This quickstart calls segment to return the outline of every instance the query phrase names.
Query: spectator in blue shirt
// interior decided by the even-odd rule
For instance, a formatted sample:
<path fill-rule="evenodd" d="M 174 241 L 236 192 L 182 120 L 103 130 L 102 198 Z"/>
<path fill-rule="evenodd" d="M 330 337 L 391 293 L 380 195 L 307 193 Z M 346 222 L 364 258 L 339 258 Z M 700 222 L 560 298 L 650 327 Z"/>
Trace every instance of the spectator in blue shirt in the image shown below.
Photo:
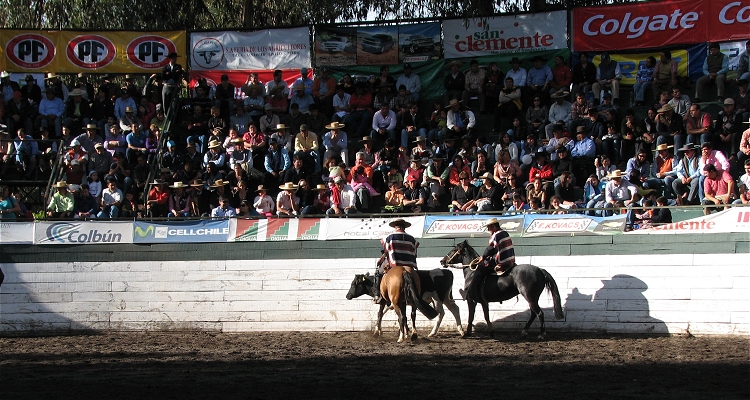
<path fill-rule="evenodd" d="M 53 88 L 46 88 L 46 96 L 40 102 L 38 110 L 39 114 L 37 118 L 37 123 L 44 128 L 50 129 L 50 125 L 54 126 L 56 137 L 62 137 L 62 118 L 65 109 L 64 102 L 59 98 L 55 96 L 55 92 Z"/>
<path fill-rule="evenodd" d="M 126 154 L 127 161 L 132 165 L 135 164 L 138 155 L 141 154 L 147 155 L 146 140 L 148 136 L 146 132 L 141 129 L 137 129 L 139 130 L 131 132 L 126 136 L 126 140 L 128 147 Z"/>

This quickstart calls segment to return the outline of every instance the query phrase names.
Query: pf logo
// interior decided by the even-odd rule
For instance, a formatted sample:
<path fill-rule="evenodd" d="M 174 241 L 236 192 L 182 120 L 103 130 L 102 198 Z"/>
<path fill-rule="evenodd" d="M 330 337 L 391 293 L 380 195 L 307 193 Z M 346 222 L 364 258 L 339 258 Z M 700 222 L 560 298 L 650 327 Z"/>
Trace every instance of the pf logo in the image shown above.
<path fill-rule="evenodd" d="M 76 37 L 68 43 L 66 51 L 67 58 L 74 64 L 82 68 L 91 69 L 101 68 L 107 65 L 113 61 L 116 54 L 116 50 L 114 45 L 111 41 L 104 37 L 96 35 L 84 35 Z"/>
<path fill-rule="evenodd" d="M 168 55 L 173 52 L 176 52 L 176 47 L 172 41 L 166 38 L 159 36 L 141 36 L 130 42 L 127 47 L 127 57 L 133 64 L 141 68 L 148 69 L 152 69 L 161 68 L 169 64 L 169 60 Z"/>
<path fill-rule="evenodd" d="M 220 65 L 224 59 L 224 51 L 223 46 L 219 40 L 215 38 L 203 38 L 195 43 L 193 47 L 193 62 L 197 65 L 204 69 L 212 69 Z"/>
<path fill-rule="evenodd" d="M 55 48 L 53 43 L 46 37 L 38 34 L 23 34 L 15 37 L 8 42 L 6 49 L 7 56 L 10 61 L 20 67 L 27 69 L 38 69 L 47 66 L 53 59 L 55 55 Z"/>

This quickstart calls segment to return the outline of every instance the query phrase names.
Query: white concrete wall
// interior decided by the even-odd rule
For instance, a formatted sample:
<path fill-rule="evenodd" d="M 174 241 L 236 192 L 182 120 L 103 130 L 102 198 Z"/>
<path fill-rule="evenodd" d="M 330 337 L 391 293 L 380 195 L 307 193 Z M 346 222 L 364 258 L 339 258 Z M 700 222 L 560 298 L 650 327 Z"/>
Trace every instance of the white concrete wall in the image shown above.
<path fill-rule="evenodd" d="M 156 262 L 1 264 L 7 278 L 0 289 L 0 332 L 94 329 L 101 330 L 150 330 L 197 329 L 230 332 L 257 331 L 338 331 L 367 330 L 373 327 L 377 308 L 368 297 L 347 301 L 345 296 L 355 274 L 372 271 L 375 259 L 353 259 L 331 260 L 287 260 Z M 566 314 L 566 320 L 555 321 L 552 311 L 552 298 L 545 292 L 540 299 L 550 330 L 649 333 L 750 334 L 750 276 L 746 254 L 685 255 L 621 256 L 520 257 L 519 263 L 531 263 L 548 270 L 558 284 Z M 496 329 L 520 329 L 530 313 L 523 297 L 500 304 L 491 303 L 491 318 Z M 419 260 L 421 269 L 439 268 L 438 258 L 425 258 Z M 455 270 L 454 296 L 459 298 L 458 289 L 464 285 L 461 272 Z M 456 329 L 453 317 L 448 312 L 443 323 L 443 331 Z M 425 335 L 432 323 L 419 314 L 418 325 Z M 383 328 L 395 328 L 395 315 L 389 311 Z M 468 316 L 465 301 L 458 300 L 464 326 Z M 531 331 L 539 328 L 536 321 Z"/>

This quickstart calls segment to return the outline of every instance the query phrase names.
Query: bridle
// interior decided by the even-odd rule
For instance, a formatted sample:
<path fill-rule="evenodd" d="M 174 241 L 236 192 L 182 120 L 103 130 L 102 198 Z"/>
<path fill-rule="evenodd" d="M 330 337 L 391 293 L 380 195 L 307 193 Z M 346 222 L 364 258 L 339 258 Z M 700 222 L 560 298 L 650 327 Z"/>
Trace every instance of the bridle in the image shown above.
<path fill-rule="evenodd" d="M 464 269 L 468 267 L 471 271 L 475 271 L 479 266 L 480 262 L 479 261 L 481 257 L 477 257 L 472 260 L 468 265 L 462 264 L 454 264 L 450 263 L 459 255 L 462 254 L 465 249 L 464 244 L 459 244 L 454 250 L 445 257 L 442 261 L 443 266 L 453 268 L 460 269 Z"/>

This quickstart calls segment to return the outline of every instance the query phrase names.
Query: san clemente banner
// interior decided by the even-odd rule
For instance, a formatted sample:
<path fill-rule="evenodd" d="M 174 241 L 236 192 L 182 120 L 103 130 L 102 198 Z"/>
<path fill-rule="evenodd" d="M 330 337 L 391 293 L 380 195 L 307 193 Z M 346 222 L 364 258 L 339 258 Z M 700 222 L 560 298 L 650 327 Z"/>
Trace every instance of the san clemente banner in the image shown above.
<path fill-rule="evenodd" d="M 285 29 L 271 29 L 252 32 L 237 32 L 231 31 L 209 32 L 197 32 L 191 33 L 191 41 L 190 52 L 192 70 L 210 70 L 225 71 L 242 70 L 247 71 L 285 69 L 298 69 L 302 67 L 310 67 L 311 63 L 310 48 L 310 35 L 308 27 Z"/>
<path fill-rule="evenodd" d="M 169 63 L 168 55 L 172 52 L 183 53 L 186 46 L 186 33 L 182 31 L 141 32 L 127 31 L 47 31 L 25 30 L 0 30 L 0 41 L 3 53 L 0 62 L 3 70 L 19 72 L 31 72 L 35 71 L 65 73 L 89 72 L 94 73 L 137 73 L 156 72 Z"/>
<path fill-rule="evenodd" d="M 750 232 L 750 208 L 746 207 L 734 207 L 727 210 L 705 216 L 658 226 L 646 229 L 639 229 L 627 233 L 629 234 L 687 234 L 710 233 L 746 233 Z"/>
<path fill-rule="evenodd" d="M 227 242 L 230 238 L 230 229 L 228 220 L 202 220 L 198 221 L 153 222 L 146 222 L 136 221 L 133 225 L 133 243 L 196 243 Z"/>
<path fill-rule="evenodd" d="M 0 222 L 0 244 L 32 244 L 34 240 L 34 222 Z"/>
<path fill-rule="evenodd" d="M 36 222 L 34 230 L 34 244 L 55 244 L 129 244 L 133 243 L 133 222 L 128 222 L 104 221 L 100 222 L 90 221 L 83 222 L 71 221 L 63 221 L 59 222 Z"/>
<path fill-rule="evenodd" d="M 468 26 L 465 26 L 465 20 L 461 19 L 447 20 L 443 22 L 444 42 L 444 57 L 448 59 L 485 56 L 503 53 L 514 53 L 561 49 L 568 49 L 567 36 L 567 11 L 556 11 L 548 13 L 527 14 L 468 20 Z"/>

